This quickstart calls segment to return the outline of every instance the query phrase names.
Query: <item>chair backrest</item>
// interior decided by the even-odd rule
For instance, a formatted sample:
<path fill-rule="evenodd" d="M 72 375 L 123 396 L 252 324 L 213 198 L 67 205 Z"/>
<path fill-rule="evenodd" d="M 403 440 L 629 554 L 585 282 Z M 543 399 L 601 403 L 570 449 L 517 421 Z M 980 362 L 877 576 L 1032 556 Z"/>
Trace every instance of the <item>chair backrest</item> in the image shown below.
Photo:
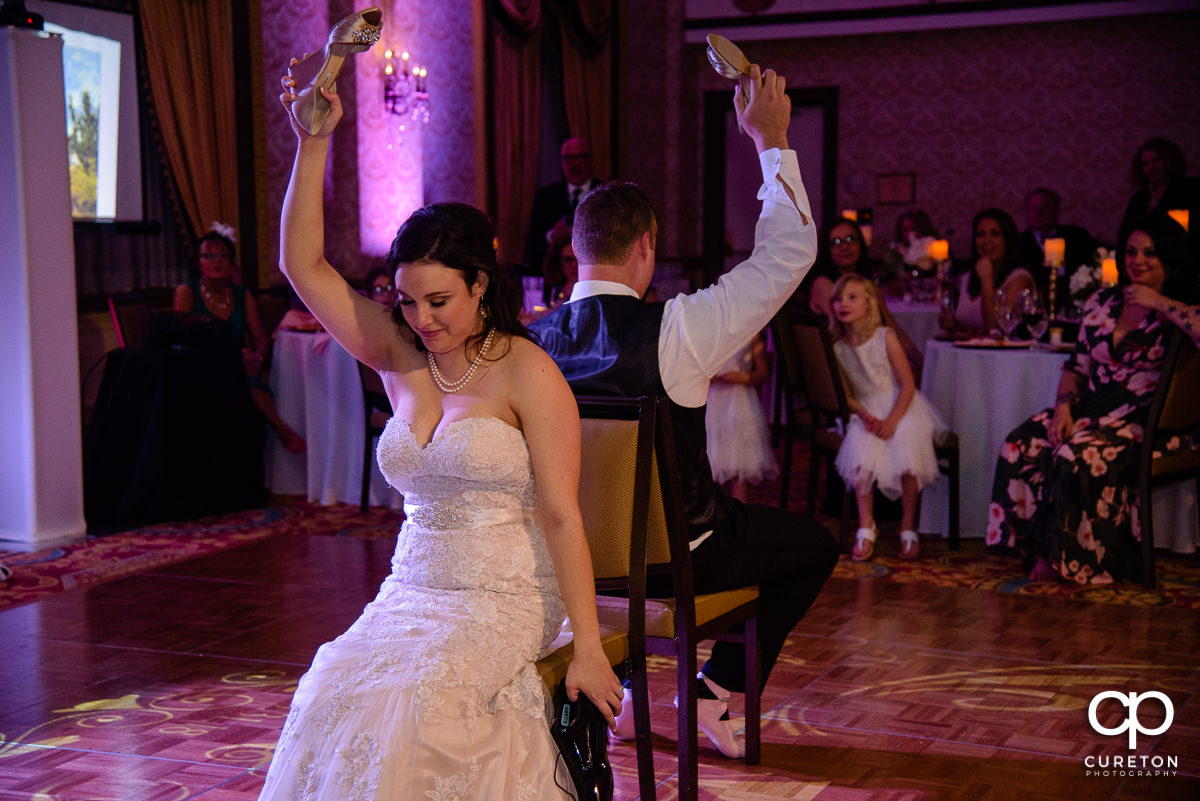
<path fill-rule="evenodd" d="M 392 414 L 392 408 L 388 398 L 381 378 L 376 371 L 360 362 L 357 363 L 364 400 L 364 407 L 368 425 L 370 425 L 372 414 L 377 411 L 385 413 L 389 418 Z"/>
<path fill-rule="evenodd" d="M 119 347 L 142 347 L 146 345 L 149 337 L 151 311 L 149 303 L 140 295 L 124 296 L 110 296 L 106 299 L 116 334 Z"/>
<path fill-rule="evenodd" d="M 793 315 L 790 319 L 790 331 L 803 376 L 804 390 L 809 406 L 829 416 L 846 419 L 848 415 L 846 394 L 833 349 L 831 336 L 823 317 L 811 315 Z M 783 326 L 785 336 L 788 326 Z"/>
<path fill-rule="evenodd" d="M 777 380 L 782 380 L 791 391 L 798 393 L 803 392 L 804 388 L 803 368 L 791 321 L 792 313 L 784 308 L 771 319 L 770 328 L 780 365 Z"/>
<path fill-rule="evenodd" d="M 1165 436 L 1180 435 L 1190 444 L 1191 437 L 1200 434 L 1200 374 L 1200 352 L 1193 341 L 1178 328 L 1171 332 L 1158 385 L 1150 407 L 1144 434 L 1143 469 L 1149 469 L 1152 476 L 1158 476 L 1196 468 L 1199 459 L 1170 458 L 1152 461 L 1153 444 Z"/>
<path fill-rule="evenodd" d="M 276 290 L 264 290 L 256 293 L 255 301 L 261 323 L 265 332 L 270 335 L 276 330 L 288 308 L 288 300 Z"/>
<path fill-rule="evenodd" d="M 594 576 L 602 580 L 625 580 L 644 569 L 644 561 L 633 565 L 634 550 L 644 550 L 651 485 L 646 468 L 652 461 L 653 435 L 655 411 L 652 399 L 580 398 L 581 440 L 580 507 L 591 552 Z"/>
<path fill-rule="evenodd" d="M 599 587 L 619 587 L 627 583 L 631 598 L 644 598 L 646 573 L 671 573 L 676 598 L 692 598 L 693 590 L 688 529 L 674 443 L 669 401 L 664 398 L 618 398 L 578 397 L 582 431 L 581 450 L 580 505 Z M 680 612 L 694 618 L 694 610 L 690 604 L 678 604 Z"/>

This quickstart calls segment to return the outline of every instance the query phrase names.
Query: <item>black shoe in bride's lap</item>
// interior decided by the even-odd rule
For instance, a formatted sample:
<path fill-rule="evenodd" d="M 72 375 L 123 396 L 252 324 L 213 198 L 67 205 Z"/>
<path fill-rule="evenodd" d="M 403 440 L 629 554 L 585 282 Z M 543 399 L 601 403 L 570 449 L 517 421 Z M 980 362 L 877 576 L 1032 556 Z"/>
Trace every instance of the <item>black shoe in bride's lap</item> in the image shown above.
<path fill-rule="evenodd" d="M 607 723 L 599 711 L 582 692 L 574 703 L 567 698 L 565 683 L 560 682 L 555 692 L 554 705 L 555 716 L 550 728 L 574 787 L 563 788 L 579 801 L 612 801 L 614 788 L 612 769 L 607 756 Z"/>

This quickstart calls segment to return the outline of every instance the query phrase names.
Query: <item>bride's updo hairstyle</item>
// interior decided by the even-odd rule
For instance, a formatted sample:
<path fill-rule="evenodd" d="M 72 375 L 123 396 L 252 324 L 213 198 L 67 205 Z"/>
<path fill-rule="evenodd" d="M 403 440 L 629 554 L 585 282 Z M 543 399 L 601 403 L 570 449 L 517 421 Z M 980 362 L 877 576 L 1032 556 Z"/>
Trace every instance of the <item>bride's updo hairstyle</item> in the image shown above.
<path fill-rule="evenodd" d="M 488 276 L 480 307 L 486 318 L 486 324 L 481 332 L 468 338 L 464 348 L 482 340 L 489 328 L 495 328 L 499 333 L 531 339 L 530 333 L 517 317 L 522 304 L 514 278 L 501 273 L 494 244 L 494 227 L 486 215 L 470 205 L 459 203 L 439 203 L 426 206 L 414 212 L 399 228 L 385 263 L 393 275 L 399 266 L 425 260 L 435 261 L 460 272 L 467 288 L 473 287 L 481 273 Z M 400 326 L 411 331 L 399 305 L 393 309 L 393 320 Z M 426 350 L 421 340 L 415 333 L 412 340 L 419 351 Z M 496 359 L 508 351 L 492 348 Z"/>

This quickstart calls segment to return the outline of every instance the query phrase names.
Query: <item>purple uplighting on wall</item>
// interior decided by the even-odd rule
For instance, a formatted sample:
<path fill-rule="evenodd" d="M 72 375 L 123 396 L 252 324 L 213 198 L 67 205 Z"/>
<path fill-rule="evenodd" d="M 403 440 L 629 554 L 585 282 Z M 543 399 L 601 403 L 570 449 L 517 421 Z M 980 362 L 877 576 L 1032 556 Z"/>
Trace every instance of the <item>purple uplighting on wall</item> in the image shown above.
<path fill-rule="evenodd" d="M 412 212 L 423 205 L 423 169 L 422 126 L 414 125 L 408 118 L 388 113 L 384 100 L 384 71 L 387 49 L 403 49 L 414 37 L 402 3 L 395 3 L 390 10 L 386 8 L 383 37 L 371 51 L 359 57 L 356 63 L 356 99 L 358 103 L 357 132 L 359 182 L 359 234 L 362 253 L 369 256 L 385 257 L 398 227 Z"/>

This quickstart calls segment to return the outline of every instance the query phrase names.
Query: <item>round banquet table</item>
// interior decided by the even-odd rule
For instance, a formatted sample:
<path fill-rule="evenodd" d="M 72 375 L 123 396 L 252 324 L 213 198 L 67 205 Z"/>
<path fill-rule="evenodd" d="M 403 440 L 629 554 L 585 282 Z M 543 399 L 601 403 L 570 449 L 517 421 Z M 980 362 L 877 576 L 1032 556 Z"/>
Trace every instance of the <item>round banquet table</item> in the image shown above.
<path fill-rule="evenodd" d="M 996 457 L 1007 435 L 1030 416 L 1052 404 L 1067 354 L 1027 349 L 1011 350 L 966 348 L 935 339 L 927 342 L 921 389 L 960 440 L 960 533 L 962 537 L 985 537 Z M 1153 520 L 1157 546 L 1183 553 L 1194 553 L 1200 538 L 1200 526 L 1197 521 L 1195 482 L 1189 480 L 1161 488 L 1153 493 Z M 921 532 L 948 532 L 948 480 L 943 476 L 923 490 L 919 526 Z"/>
<path fill-rule="evenodd" d="M 266 459 L 267 484 L 273 492 L 284 494 L 304 494 L 309 501 L 324 504 L 341 502 L 360 504 L 364 439 L 364 413 L 362 388 L 356 360 L 327 333 L 282 330 L 278 333 L 274 345 L 270 383 L 281 418 L 307 440 L 307 451 L 301 455 L 287 451 L 277 437 L 269 435 Z M 400 508 L 403 498 L 383 479 L 373 453 L 371 463 L 370 504 Z"/>
<path fill-rule="evenodd" d="M 940 331 L 939 319 L 940 309 L 937 304 L 930 302 L 905 301 L 900 299 L 893 298 L 887 300 L 887 307 L 897 322 L 921 352 L 925 353 L 927 341 L 933 339 Z"/>

